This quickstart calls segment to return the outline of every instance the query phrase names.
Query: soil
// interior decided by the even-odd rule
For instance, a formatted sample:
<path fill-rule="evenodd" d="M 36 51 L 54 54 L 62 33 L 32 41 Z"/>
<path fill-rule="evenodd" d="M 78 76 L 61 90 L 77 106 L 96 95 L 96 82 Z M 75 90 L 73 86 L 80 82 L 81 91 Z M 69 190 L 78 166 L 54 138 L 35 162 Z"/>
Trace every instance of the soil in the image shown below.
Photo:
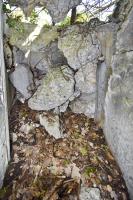
<path fill-rule="evenodd" d="M 26 103 L 24 104 L 17 102 L 12 109 L 9 120 L 10 122 L 11 156 L 11 160 L 6 173 L 3 187 L 0 191 L 0 199 L 3 200 L 73 200 L 78 200 L 81 186 L 95 188 L 93 187 L 99 188 L 102 200 L 129 200 L 127 189 L 121 172 L 107 144 L 102 130 L 94 121 L 94 119 L 90 119 L 82 114 L 76 114 L 69 112 L 62 113 L 60 117 L 61 128 L 63 129 L 64 138 L 59 139 L 55 139 L 47 133 L 44 127 L 40 125 L 36 117 L 38 112 L 31 110 Z M 37 125 L 32 131 L 27 134 L 20 132 L 21 123 L 33 123 Z M 74 178 L 72 174 L 72 170 L 76 175 Z"/>

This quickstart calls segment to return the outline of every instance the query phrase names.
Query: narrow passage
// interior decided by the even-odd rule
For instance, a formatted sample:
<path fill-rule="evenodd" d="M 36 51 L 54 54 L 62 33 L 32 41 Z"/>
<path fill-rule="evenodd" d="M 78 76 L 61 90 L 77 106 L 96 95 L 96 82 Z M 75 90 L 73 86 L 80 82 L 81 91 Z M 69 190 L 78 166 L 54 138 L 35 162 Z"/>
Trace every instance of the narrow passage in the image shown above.
<path fill-rule="evenodd" d="M 0 191 L 0 199 L 3 200 L 80 200 L 112 200 L 110 199 L 119 200 L 128 200 L 128 193 L 121 172 L 105 140 L 102 129 L 95 123 L 93 119 L 88 119 L 84 114 L 75 114 L 71 112 L 66 112 L 60 116 L 60 129 L 62 129 L 63 134 L 63 138 L 57 139 L 50 135 L 40 123 L 38 116 L 43 114 L 47 115 L 48 119 L 52 124 L 53 114 L 49 112 L 37 112 L 32 110 L 25 104 L 17 102 L 12 109 L 10 116 L 10 126 L 11 148 L 12 155 L 10 164 L 6 174 L 3 187 Z"/>

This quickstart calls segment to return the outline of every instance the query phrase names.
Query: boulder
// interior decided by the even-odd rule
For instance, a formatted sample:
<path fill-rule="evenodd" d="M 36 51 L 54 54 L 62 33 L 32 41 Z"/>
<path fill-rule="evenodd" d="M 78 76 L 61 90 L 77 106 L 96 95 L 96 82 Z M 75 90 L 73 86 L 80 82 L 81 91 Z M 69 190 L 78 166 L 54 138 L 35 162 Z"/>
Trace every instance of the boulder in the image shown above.
<path fill-rule="evenodd" d="M 69 11 L 69 10 L 78 5 L 81 3 L 81 0 L 71 0 L 67 1 L 63 0 L 53 0 L 55 1 L 49 0 L 34 0 L 34 3 L 33 0 L 24 1 L 22 0 L 16 0 L 15 2 L 12 0 L 9 1 L 13 4 L 11 5 L 16 5 L 20 6 L 26 15 L 27 16 L 29 16 L 34 8 L 38 5 L 45 7 L 49 12 L 52 18 L 55 23 L 62 21 L 66 16 Z"/>
<path fill-rule="evenodd" d="M 36 25 L 22 22 L 22 25 L 24 29 L 24 30 L 21 34 L 20 32 L 15 30 L 14 28 L 10 28 L 8 32 L 7 31 L 7 36 L 9 39 L 9 43 L 13 46 L 15 46 L 22 50 L 27 55 L 29 55 L 30 50 L 31 51 L 35 52 L 39 52 L 40 50 L 41 49 L 45 47 L 53 41 L 57 39 L 59 34 L 57 30 L 57 27 L 55 26 L 51 28 L 48 28 L 43 25 Z"/>
<path fill-rule="evenodd" d="M 63 104 L 73 95 L 74 91 L 74 87 L 75 81 L 74 83 L 73 73 L 71 69 L 67 66 L 61 66 L 63 67 L 54 68 L 46 74 L 42 80 L 42 82 L 40 86 L 39 86 L 37 90 L 31 98 L 29 99 L 28 104 L 31 109 L 36 110 L 50 110 L 55 108 Z"/>
<path fill-rule="evenodd" d="M 71 110 L 75 113 L 83 113 L 87 116 L 91 118 L 95 117 L 94 116 L 95 108 L 95 100 L 94 102 L 95 96 L 97 94 L 93 93 L 91 94 L 83 93 L 82 94 L 82 95 L 74 100 L 74 101 L 71 102 L 70 106 Z"/>
<path fill-rule="evenodd" d="M 54 137 L 56 139 L 62 138 L 63 137 L 62 132 L 60 127 L 60 123 L 59 116 L 57 115 L 47 114 L 49 115 L 45 114 L 40 114 L 38 117 L 41 125 L 44 127 L 49 134 L 50 135 Z"/>
<path fill-rule="evenodd" d="M 58 67 L 64 65 L 68 64 L 67 63 L 67 59 L 66 59 L 61 51 L 60 49 L 59 51 L 58 44 L 58 40 L 54 40 L 56 41 L 53 41 L 50 43 L 45 47 L 40 50 L 42 52 L 43 52 L 44 55 L 47 59 L 47 61 L 51 68 L 52 67 L 56 67 L 56 66 Z"/>
<path fill-rule="evenodd" d="M 98 57 L 102 56 L 101 55 L 100 44 L 94 33 L 90 33 L 84 25 L 81 26 L 75 25 L 74 26 L 67 28 L 67 30 L 63 32 L 59 38 L 58 46 L 61 51 L 62 51 L 64 55 L 67 59 L 68 63 L 72 69 L 76 70 L 84 66 L 88 63 L 93 62 L 93 63 L 97 62 Z"/>
<path fill-rule="evenodd" d="M 38 69 L 38 75 L 45 74 L 49 71 L 49 67 L 50 68 L 62 66 L 67 64 L 67 61 L 63 54 L 58 48 L 58 41 L 56 40 L 52 42 L 51 42 L 45 47 L 42 48 L 38 51 L 37 52 L 33 51 L 30 52 L 28 58 L 27 57 L 27 62 L 29 63 L 33 70 L 33 71 L 37 71 Z"/>
<path fill-rule="evenodd" d="M 50 14 L 52 18 L 54 23 L 57 23 L 63 20 L 66 16 L 70 9 L 73 9 L 71 8 L 75 7 L 81 3 L 81 0 L 68 0 L 70 1 L 62 0 L 54 0 L 54 2 L 51 0 L 41 0 L 41 1 L 46 3 L 46 7 L 49 12 L 49 14 Z"/>
<path fill-rule="evenodd" d="M 94 31 L 90 32 L 85 25 L 75 25 L 73 26 L 68 28 L 64 31 L 61 33 L 61 37 L 59 37 L 58 45 L 59 49 L 63 52 L 65 57 L 67 58 L 68 63 L 72 69 L 76 71 L 75 76 L 75 89 L 76 89 L 81 92 L 80 93 L 80 98 L 78 98 L 71 103 L 70 104 L 70 108 L 71 108 L 73 112 L 79 113 L 83 113 L 88 116 L 90 117 L 94 117 L 95 110 L 96 90 L 96 74 L 98 59 L 102 58 L 101 57 L 101 49 L 99 41 L 95 32 Z"/>
<path fill-rule="evenodd" d="M 11 82 L 18 92 L 26 99 L 30 98 L 32 94 L 30 90 L 32 89 L 33 83 L 33 75 L 29 68 L 29 66 L 24 64 L 19 64 L 15 69 L 14 71 L 10 73 L 9 77 Z"/>

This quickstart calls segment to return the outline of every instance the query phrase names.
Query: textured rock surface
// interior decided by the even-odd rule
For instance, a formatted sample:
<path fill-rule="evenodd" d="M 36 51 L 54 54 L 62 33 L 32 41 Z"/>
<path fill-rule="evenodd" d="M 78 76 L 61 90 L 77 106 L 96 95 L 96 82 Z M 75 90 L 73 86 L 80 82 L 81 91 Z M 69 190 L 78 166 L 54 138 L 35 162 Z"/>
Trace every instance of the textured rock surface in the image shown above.
<path fill-rule="evenodd" d="M 51 68 L 62 66 L 67 64 L 67 61 L 63 54 L 58 48 L 58 41 L 56 40 L 52 42 L 51 42 L 45 47 L 40 49 L 40 51 L 34 52 L 36 51 L 31 51 L 28 57 L 28 62 L 33 69 L 34 72 L 34 68 L 38 69 L 38 73 L 41 74 L 46 74 L 49 70 Z"/>
<path fill-rule="evenodd" d="M 96 120 L 103 126 L 103 122 L 106 137 L 116 157 L 124 175 L 132 200 L 133 198 L 133 143 L 133 113 L 133 94 L 132 90 L 133 86 L 133 41 L 132 37 L 133 33 L 133 12 L 131 8 L 133 4 L 132 0 L 123 0 L 118 2 L 119 8 L 117 7 L 113 16 L 115 24 L 111 22 L 109 23 L 100 25 L 93 30 L 84 25 L 77 25 L 71 26 L 62 31 L 60 35 L 56 27 L 49 30 L 41 26 L 25 25 L 25 32 L 21 34 L 17 33 L 12 29 L 9 33 L 11 45 L 16 46 L 13 50 L 14 59 L 14 64 L 16 67 L 21 63 L 25 62 L 31 65 L 37 87 L 40 84 L 37 90 L 28 103 L 31 108 L 37 110 L 47 110 L 54 109 L 58 111 L 64 112 L 69 105 L 74 112 L 87 114 L 86 115 L 94 118 L 94 111 Z M 66 14 L 68 10 L 81 1 L 65 1 L 61 0 L 57 1 L 47 1 L 34 1 L 35 4 L 41 4 L 45 3 L 47 8 L 51 14 L 54 22 L 60 21 Z M 27 8 L 27 12 L 35 6 L 28 1 L 24 9 Z M 22 1 L 16 1 L 23 7 L 24 7 Z M 7 48 L 7 55 L 11 53 L 9 48 Z M 70 67 L 66 66 L 61 66 L 68 63 Z M 9 64 L 12 63 L 12 60 L 8 60 Z M 78 96 L 73 94 L 77 92 Z"/>
<path fill-rule="evenodd" d="M 111 23 L 104 24 L 97 27 L 96 26 L 96 30 L 97 38 L 99 39 L 101 47 L 102 54 L 103 56 L 103 60 L 99 61 L 97 66 L 96 79 L 96 102 L 95 115 L 95 119 L 99 124 L 99 125 L 103 127 L 104 117 L 104 110 L 105 98 L 107 90 L 108 84 L 108 80 L 112 71 L 112 57 L 114 53 L 115 49 L 116 35 L 118 27 L 117 24 L 111 22 Z"/>
<path fill-rule="evenodd" d="M 95 103 L 96 85 L 96 71 L 97 65 L 92 63 L 89 63 L 84 66 L 83 66 L 76 72 L 75 77 L 76 84 L 75 86 L 77 90 L 81 92 L 81 97 L 76 100 L 73 101 L 70 106 L 72 110 L 73 111 L 77 113 L 83 113 L 90 117 L 94 117 L 95 109 Z"/>
<path fill-rule="evenodd" d="M 91 188 L 81 187 L 80 195 L 79 196 L 80 200 L 101 200 L 100 191 L 98 188 Z"/>
<path fill-rule="evenodd" d="M 108 91 L 106 96 L 105 107 L 105 134 L 108 141 L 117 159 L 125 178 L 130 195 L 132 200 L 133 198 L 133 141 L 133 89 L 132 91 L 133 85 L 133 28 L 133 7 L 128 16 L 122 25 L 121 29 L 118 31 L 116 45 L 116 51 L 113 57 L 112 62 L 113 72 L 111 78 L 110 76 Z M 130 5 L 133 6 L 132 2 Z"/>
<path fill-rule="evenodd" d="M 60 128 L 60 123 L 59 116 L 57 115 L 52 115 L 48 114 L 50 115 L 44 114 L 40 114 L 39 116 L 39 120 L 41 125 L 44 126 L 44 127 L 48 133 L 56 139 L 62 138 L 63 137 L 62 132 Z"/>
<path fill-rule="evenodd" d="M 99 48 L 100 44 L 94 33 L 90 33 L 85 26 L 86 25 L 80 26 L 75 25 L 75 26 L 70 27 L 64 32 L 63 33 L 59 39 L 58 46 L 64 54 L 67 59 L 69 65 L 75 70 L 80 68 L 85 65 L 89 62 L 97 62 L 97 58 L 101 55 L 101 51 Z"/>
<path fill-rule="evenodd" d="M 53 69 L 48 73 L 46 75 L 43 79 L 41 84 L 38 88 L 34 95 L 30 99 L 28 102 L 29 107 L 35 110 L 49 110 L 57 107 L 65 103 L 72 95 L 74 91 L 74 86 L 73 73 L 71 69 L 67 66 L 64 66 Z"/>
<path fill-rule="evenodd" d="M 24 51 L 27 56 L 28 54 L 28 52 L 31 51 L 36 52 L 40 51 L 40 50 L 48 45 L 52 41 L 56 40 L 58 37 L 57 27 L 54 27 L 50 29 L 40 25 L 35 25 L 26 23 L 22 23 L 23 28 L 24 26 L 24 31 L 21 33 L 12 28 L 9 29 L 6 34 L 10 39 L 10 41 L 9 41 L 12 46 L 15 46 Z"/>
<path fill-rule="evenodd" d="M 55 23 L 62 21 L 66 16 L 69 10 L 74 7 L 80 4 L 81 2 L 81 0 L 67 0 L 69 1 L 63 0 L 54 0 L 54 3 L 53 0 L 41 0 L 42 2 L 44 1 L 46 5 L 46 7 L 48 10 L 52 18 Z"/>
<path fill-rule="evenodd" d="M 73 112 L 78 113 L 83 113 L 87 116 L 92 117 L 94 117 L 95 105 L 95 93 L 90 94 L 82 93 L 82 95 L 78 98 L 73 101 L 70 105 L 70 109 L 71 108 Z"/>
<path fill-rule="evenodd" d="M 15 46 L 13 46 L 13 51 L 12 52 L 13 56 L 12 54 L 13 58 L 13 63 L 16 68 L 18 65 L 18 64 L 22 64 L 26 62 L 26 60 L 24 52 L 17 47 Z M 6 50 L 5 51 L 6 53 Z"/>
<path fill-rule="evenodd" d="M 110 75 L 110 71 L 108 70 L 111 68 L 108 68 L 105 62 L 99 62 L 97 67 L 96 78 L 96 97 L 95 114 L 95 120 L 100 124 L 98 125 L 103 126 L 104 118 L 104 112 L 105 98 L 107 90 L 108 84 L 108 80 Z"/>
<path fill-rule="evenodd" d="M 9 148 L 9 137 L 8 122 L 8 118 L 7 103 L 6 86 L 6 82 L 5 67 L 4 63 L 3 46 L 3 23 L 2 18 L 3 20 L 2 11 L 2 1 L 0 1 L 0 186 L 1 188 L 4 176 L 8 163 L 10 157 Z"/>
<path fill-rule="evenodd" d="M 33 10 L 36 5 L 40 5 L 46 8 L 51 16 L 54 22 L 56 23 L 64 19 L 66 16 L 69 10 L 78 5 L 81 3 L 81 0 L 68 0 L 70 1 L 62 0 L 33 0 L 35 1 L 31 0 L 26 1 L 20 0 L 16 0 L 15 2 L 12 0 L 9 1 L 12 2 L 13 5 L 19 5 L 23 10 L 26 15 L 30 15 L 31 11 Z"/>
<path fill-rule="evenodd" d="M 101 25 L 97 27 L 96 28 L 96 33 L 97 37 L 100 42 L 102 54 L 103 54 L 105 61 L 107 67 L 110 68 L 111 66 L 112 55 L 113 55 L 115 49 L 116 35 L 118 27 L 115 23 L 108 23 L 106 24 Z"/>
<path fill-rule="evenodd" d="M 30 70 L 28 65 L 21 64 L 20 66 L 20 64 L 14 69 L 16 70 L 9 75 L 10 80 L 13 85 L 22 96 L 26 99 L 30 98 L 32 94 L 30 90 L 32 89 L 33 85 L 33 76 Z"/>
<path fill-rule="evenodd" d="M 71 108 L 73 112 L 79 113 L 83 113 L 90 117 L 94 117 L 95 109 L 96 86 L 96 72 L 98 60 L 101 56 L 101 53 L 100 44 L 97 38 L 95 33 L 93 32 L 88 31 L 86 27 L 83 25 L 79 26 L 75 25 L 76 26 L 70 27 L 64 32 L 63 33 L 59 39 L 58 45 L 59 47 L 62 51 L 67 59 L 68 63 L 73 70 L 78 70 L 75 74 L 75 83 L 76 81 L 75 88 L 81 93 L 80 98 L 77 99 L 73 101 L 70 105 Z"/>

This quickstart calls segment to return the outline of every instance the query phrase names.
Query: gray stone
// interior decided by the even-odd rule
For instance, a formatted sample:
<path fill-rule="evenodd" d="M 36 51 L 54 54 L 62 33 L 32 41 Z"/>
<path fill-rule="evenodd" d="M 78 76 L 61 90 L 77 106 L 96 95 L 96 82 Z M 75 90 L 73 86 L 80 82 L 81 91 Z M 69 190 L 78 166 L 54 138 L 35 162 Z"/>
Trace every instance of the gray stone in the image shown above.
<path fill-rule="evenodd" d="M 61 67 L 55 68 L 53 69 L 48 73 L 44 77 L 41 84 L 38 88 L 34 95 L 30 99 L 28 102 L 29 107 L 35 110 L 49 110 L 57 107 L 63 104 L 71 97 L 74 92 L 74 84 L 73 73 L 71 69 L 67 66 L 63 66 Z"/>
<path fill-rule="evenodd" d="M 4 54 L 6 67 L 9 69 L 12 67 L 13 63 L 12 52 L 10 47 L 9 44 L 8 44 L 6 39 L 5 38 L 4 45 Z"/>
<path fill-rule="evenodd" d="M 11 82 L 18 92 L 20 92 L 22 96 L 26 99 L 30 98 L 32 94 L 30 90 L 31 86 L 32 84 L 33 86 L 33 76 L 30 70 L 28 65 L 20 64 L 15 68 L 15 69 L 9 76 Z"/>
<path fill-rule="evenodd" d="M 91 94 L 83 93 L 82 94 L 79 98 L 77 98 L 73 101 L 71 102 L 70 106 L 71 110 L 75 113 L 83 113 L 87 116 L 92 118 L 94 117 L 95 107 L 95 101 L 94 103 L 95 95 L 97 94 L 93 93 Z"/>
<path fill-rule="evenodd" d="M 104 131 L 108 142 L 114 154 L 115 155 L 123 173 L 129 192 L 131 196 L 131 200 L 133 197 L 133 192 L 132 194 L 133 188 L 133 140 L 133 94 L 132 90 L 133 86 L 133 70 L 128 73 L 128 72 L 122 77 L 119 75 L 113 75 L 110 80 L 109 85 L 108 91 L 106 96 L 105 113 L 105 122 Z"/>
<path fill-rule="evenodd" d="M 24 1 L 22 0 L 16 0 L 15 2 L 12 0 L 9 1 L 13 4 L 11 5 L 17 5 L 21 7 L 26 15 L 27 16 L 28 16 L 32 13 L 30 12 L 36 7 L 34 6 L 40 5 L 46 8 L 51 16 L 54 22 L 56 23 L 63 20 L 66 16 L 69 10 L 78 5 L 81 3 L 81 0 L 71 0 L 67 1 L 63 0 L 53 0 L 55 1 L 49 0 L 34 0 L 34 3 L 33 0 Z"/>
<path fill-rule="evenodd" d="M 49 71 L 49 68 L 50 64 L 48 58 L 47 60 L 47 55 L 46 55 L 42 52 L 36 51 L 38 52 L 32 51 L 31 51 L 27 59 L 27 61 L 33 70 L 35 77 L 39 77 L 40 75 L 45 74 Z"/>
<path fill-rule="evenodd" d="M 67 61 L 62 52 L 59 50 L 58 45 L 58 41 L 56 40 L 54 41 L 49 44 L 48 45 L 47 47 L 40 49 L 41 53 L 42 51 L 45 57 L 46 55 L 47 61 L 48 63 L 49 61 L 50 67 L 54 67 L 58 66 L 56 67 L 62 66 L 67 64 Z"/>
<path fill-rule="evenodd" d="M 48 116 L 45 112 L 44 114 L 40 114 L 39 117 L 38 116 L 41 125 L 44 126 L 44 127 L 49 134 L 50 135 L 54 137 L 56 139 L 62 138 L 63 137 L 62 132 L 60 128 L 60 123 L 59 116 L 57 115 L 48 114 Z"/>
<path fill-rule="evenodd" d="M 67 102 L 63 104 L 59 107 L 59 111 L 61 112 L 65 112 L 66 111 L 69 104 L 69 101 L 67 101 Z"/>
<path fill-rule="evenodd" d="M 84 66 L 83 66 L 76 72 L 75 77 L 76 85 L 75 85 L 77 90 L 80 91 L 81 94 L 79 98 L 75 100 L 71 103 L 70 102 L 70 106 L 73 112 L 83 113 L 88 116 L 90 117 L 94 117 L 95 109 L 96 85 L 96 70 L 97 66 L 96 63 L 89 63 Z"/>
<path fill-rule="evenodd" d="M 19 131 L 25 133 L 25 134 L 29 134 L 35 127 L 36 126 L 32 123 L 28 124 L 30 123 L 25 123 L 27 124 L 23 123 L 20 128 Z"/>
<path fill-rule="evenodd" d="M 106 95 L 105 104 L 105 118 L 104 131 L 108 142 L 116 158 L 124 176 L 129 192 L 131 200 L 133 197 L 133 141 L 133 62 L 132 58 L 133 54 L 132 49 L 133 51 L 133 42 L 132 38 L 133 28 L 133 7 L 129 13 L 124 12 L 127 16 L 120 29 L 117 35 L 116 50 L 112 60 L 112 66 L 113 72 L 110 78 L 109 83 L 108 90 Z"/>
<path fill-rule="evenodd" d="M 130 11 L 129 15 L 128 16 L 127 21 L 126 19 L 122 25 L 121 29 L 118 33 L 117 35 L 116 48 L 119 49 L 119 52 L 125 52 L 133 50 L 133 38 L 132 40 L 133 32 L 133 11 Z"/>
<path fill-rule="evenodd" d="M 81 187 L 80 195 L 79 196 L 80 200 L 103 200 L 101 199 L 100 190 L 97 188 L 93 188 Z"/>
<path fill-rule="evenodd" d="M 123 73 L 127 71 L 127 69 L 128 69 L 132 68 L 133 58 L 133 51 L 130 51 L 128 52 L 116 54 L 112 57 L 112 66 L 114 73 L 119 74 L 122 72 L 123 72 Z"/>
<path fill-rule="evenodd" d="M 3 182 L 4 176 L 5 173 L 8 165 L 8 161 L 10 160 L 10 152 L 9 135 L 8 118 L 7 98 L 6 87 L 6 73 L 4 61 L 3 48 L 3 18 L 2 1 L 0 1 L 0 187 L 1 187 Z"/>
<path fill-rule="evenodd" d="M 52 17 L 53 21 L 56 23 L 62 21 L 66 16 L 69 10 L 78 5 L 81 3 L 81 0 L 68 0 L 70 1 L 62 0 L 54 0 L 54 3 L 52 0 L 46 1 L 48 0 L 41 0 L 43 3 L 43 1 L 46 2 L 46 8 L 47 8 L 49 12 Z"/>
<path fill-rule="evenodd" d="M 13 46 L 15 46 L 21 50 L 25 53 L 25 57 L 28 58 L 28 57 L 32 51 L 35 52 L 40 52 L 41 49 L 44 48 L 53 41 L 57 39 L 59 34 L 57 31 L 57 27 L 55 26 L 51 28 L 46 28 L 43 24 L 42 26 L 38 24 L 38 25 L 31 24 L 22 22 L 22 26 L 24 27 L 24 31 L 25 32 L 21 33 L 13 28 L 9 28 L 9 30 L 7 34 L 7 36 L 9 39 L 9 43 Z"/>
<path fill-rule="evenodd" d="M 85 93 L 90 94 L 95 92 L 96 90 L 96 71 L 97 67 L 96 63 L 90 63 L 86 64 L 87 65 L 81 67 L 75 74 L 76 88 L 80 91 L 82 92 L 80 93 Z"/>
<path fill-rule="evenodd" d="M 78 98 L 71 103 L 70 104 L 70 108 L 71 108 L 73 112 L 79 113 L 83 113 L 90 117 L 94 117 L 95 110 L 96 84 L 96 72 L 98 60 L 101 56 L 101 51 L 100 44 L 96 36 L 95 32 L 89 32 L 87 28 L 83 25 L 79 26 L 75 25 L 66 29 L 61 35 L 59 39 L 58 46 L 63 52 L 71 68 L 75 70 L 79 69 L 78 70 L 75 74 L 75 89 L 76 89 L 81 92 L 80 93 L 80 98 Z"/>
<path fill-rule="evenodd" d="M 105 62 L 99 62 L 98 67 L 97 65 L 96 80 L 96 98 L 95 115 L 95 120 L 100 124 L 98 125 L 103 126 L 104 118 L 104 112 L 105 98 L 107 90 L 108 81 L 110 74 L 111 69 L 106 66 Z"/>
<path fill-rule="evenodd" d="M 19 47 L 13 46 L 13 53 L 12 51 L 13 55 L 13 62 L 14 66 L 18 66 L 18 64 L 22 64 L 26 62 L 26 59 L 23 51 L 18 48 Z"/>
<path fill-rule="evenodd" d="M 49 68 L 57 67 L 62 66 L 67 64 L 67 61 L 63 54 L 58 48 L 58 42 L 57 40 L 49 43 L 46 47 L 42 48 L 38 51 L 37 52 L 33 51 L 31 51 L 28 57 L 27 61 L 31 67 L 32 67 L 33 71 L 37 72 L 37 76 L 39 76 L 43 74 L 46 74 L 49 70 Z"/>
<path fill-rule="evenodd" d="M 106 65 L 108 68 L 112 66 L 111 65 L 112 56 L 115 50 L 116 35 L 118 27 L 115 23 L 106 23 L 106 24 L 98 26 L 95 30 L 96 32 L 97 37 L 100 42 L 101 50 L 105 60 Z"/>
<path fill-rule="evenodd" d="M 69 65 L 75 70 L 81 68 L 81 67 L 86 65 L 89 62 L 93 62 L 93 63 L 97 62 L 98 57 L 102 56 L 101 55 L 100 44 L 96 37 L 97 36 L 93 33 L 89 33 L 85 26 L 81 26 L 74 25 L 76 26 L 69 27 L 66 31 L 62 33 L 61 37 L 59 37 L 58 47 L 64 54 L 64 55 L 67 59 Z"/>

